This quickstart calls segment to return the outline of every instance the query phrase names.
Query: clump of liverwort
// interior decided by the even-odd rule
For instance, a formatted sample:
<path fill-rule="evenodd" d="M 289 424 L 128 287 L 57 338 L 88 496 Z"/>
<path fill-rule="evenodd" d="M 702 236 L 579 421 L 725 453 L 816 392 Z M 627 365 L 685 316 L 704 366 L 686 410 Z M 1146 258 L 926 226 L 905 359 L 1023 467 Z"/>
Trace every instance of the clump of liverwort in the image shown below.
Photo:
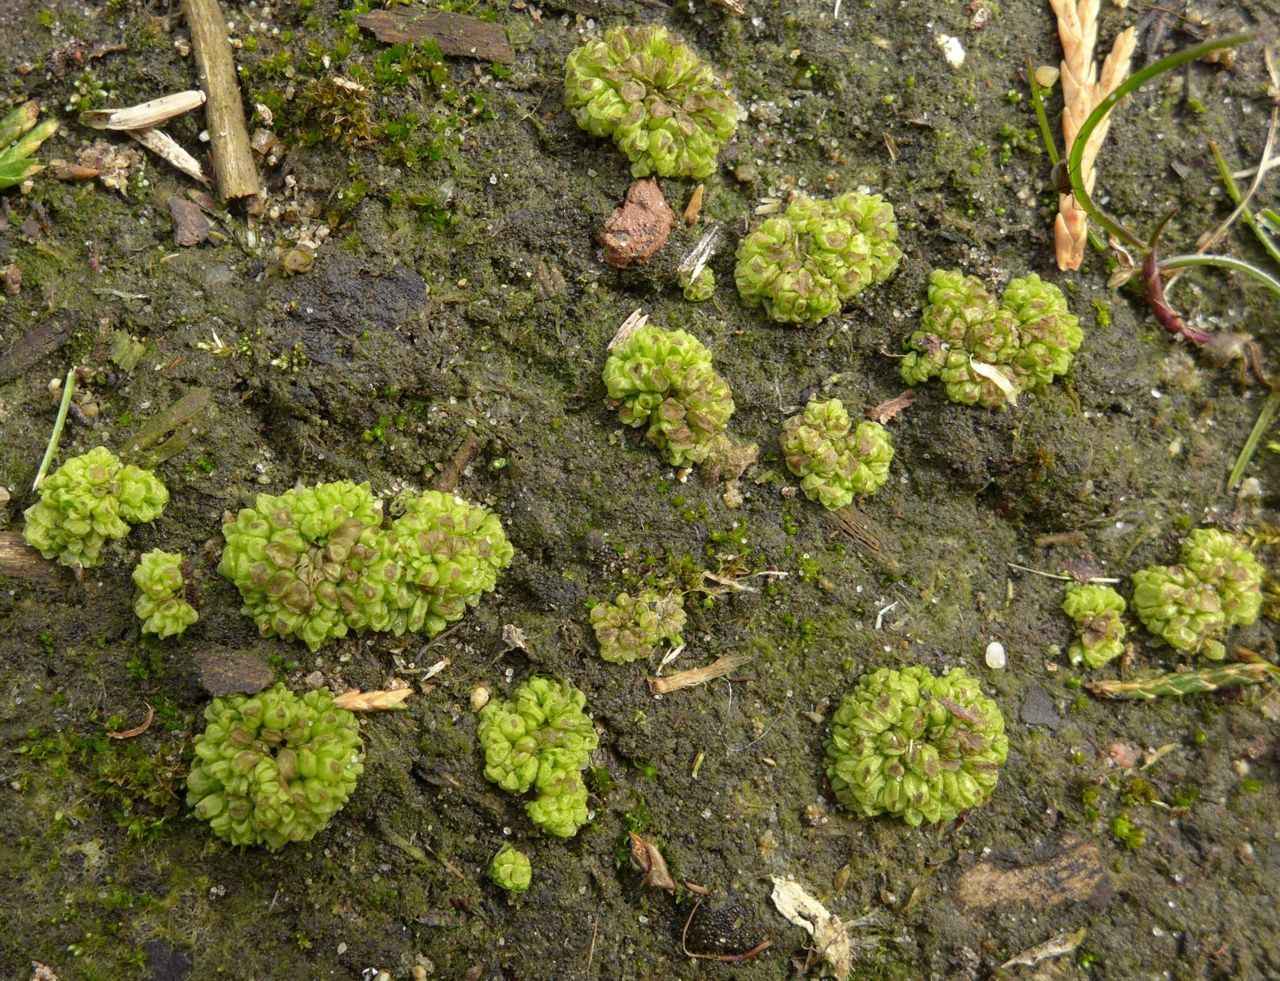
<path fill-rule="evenodd" d="M 494 857 L 489 868 L 489 877 L 498 886 L 513 896 L 528 890 L 532 879 L 532 868 L 530 860 L 526 854 L 506 844 Z"/>
<path fill-rule="evenodd" d="M 896 269 L 903 254 L 896 244 L 897 227 L 892 206 L 878 195 L 849 192 L 832 199 L 821 200 L 799 195 L 792 200 L 783 214 L 768 218 L 739 243 L 735 279 L 740 296 L 748 306 L 763 306 L 769 317 L 778 322 L 814 324 L 840 311 L 843 305 L 863 290 L 888 278 Z"/>
<path fill-rule="evenodd" d="M 628 663 L 650 656 L 664 640 L 674 646 L 683 643 L 682 632 L 687 619 L 679 593 L 663 593 L 650 589 L 642 589 L 633 597 L 623 592 L 611 603 L 598 603 L 590 610 L 590 620 L 599 644 L 601 657 L 612 663 Z"/>
<path fill-rule="evenodd" d="M 526 804 L 526 812 L 533 823 L 547 833 L 564 838 L 572 837 L 588 819 L 587 792 L 580 771 L 586 767 L 599 740 L 585 709 L 585 695 L 572 685 L 537 676 L 519 686 L 510 700 L 488 702 L 481 710 L 477 735 L 485 754 L 485 777 L 509 792 L 520 794 L 533 790 L 537 796 Z"/>
<path fill-rule="evenodd" d="M 123 462 L 104 447 L 100 446 L 82 455 L 70 458 L 41 484 L 39 501 L 25 511 L 24 538 L 47 559 L 56 559 L 64 565 L 89 568 L 100 564 L 102 548 L 109 540 L 125 538 L 133 524 L 148 523 L 159 517 L 169 499 L 167 489 L 154 473 Z"/>
<path fill-rule="evenodd" d="M 189 805 L 198 817 L 209 821 L 214 834 L 236 845 L 261 845 L 277 850 L 290 841 L 309 841 L 348 800 L 364 767 L 357 720 L 350 711 L 336 707 L 330 691 L 322 689 L 297 696 L 279 684 L 254 696 L 236 695 L 215 699 L 205 712 L 206 728 L 194 741 L 195 759 L 187 781 Z"/>
<path fill-rule="evenodd" d="M 860 817 L 894 814 L 910 825 L 951 820 L 961 812 L 983 804 L 996 786 L 999 766 L 1005 761 L 1008 749 L 1003 717 L 995 702 L 983 696 L 976 681 L 959 667 L 939 678 L 920 665 L 898 669 L 881 669 L 865 677 L 842 701 L 832 720 L 832 735 L 826 751 L 828 779 L 838 800 Z"/>
<path fill-rule="evenodd" d="M 802 480 L 802 487 L 807 497 L 830 509 L 845 507 L 855 498 L 875 493 L 887 480 L 889 466 L 894 453 L 891 437 L 883 425 L 870 421 L 861 421 L 854 427 L 842 402 L 836 399 L 822 401 L 815 399 L 809 402 L 802 414 L 786 420 L 780 442 L 788 468 Z"/>
<path fill-rule="evenodd" d="M 919 385 L 936 376 L 944 383 L 948 396 L 956 402 L 994 407 L 1012 405 L 1023 390 L 1040 390 L 1068 370 L 1083 337 L 1077 318 L 1068 310 L 1062 291 L 1033 274 L 1010 282 L 999 302 L 980 280 L 953 270 L 934 270 L 929 280 L 928 299 L 919 328 L 906 341 L 909 352 L 900 364 L 901 377 L 910 385 Z"/>
<path fill-rule="evenodd" d="M 143 621 L 141 631 L 161 637 L 180 635 L 198 620 L 198 612 L 186 597 L 185 560 L 181 553 L 168 552 L 157 549 L 145 553 L 132 573 L 132 577 L 138 590 L 134 603 L 134 612 Z"/>
<path fill-rule="evenodd" d="M 1123 618 L 1126 607 L 1123 597 L 1109 586 L 1099 584 L 1077 583 L 1067 587 L 1062 606 L 1064 612 L 1075 621 L 1078 637 L 1071 645 L 1069 653 L 1074 664 L 1082 662 L 1091 668 L 1101 667 L 1121 654 L 1124 650 L 1126 629 Z"/>
<path fill-rule="evenodd" d="M 1263 569 L 1260 562 L 1236 536 L 1216 529 L 1196 529 L 1183 541 L 1179 565 L 1146 567 L 1133 574 L 1135 612 L 1147 629 L 1179 651 L 1221 661 L 1226 650 L 1219 637 L 1231 627 L 1255 623 L 1261 609 Z"/>
<path fill-rule="evenodd" d="M 222 527 L 226 543 L 218 569 L 221 574 L 235 583 L 244 601 L 243 611 L 255 619 L 263 636 L 301 639 L 313 650 L 352 631 L 424 632 L 433 636 L 495 588 L 498 574 L 509 564 L 514 552 L 495 514 L 452 495 L 430 490 L 405 500 L 405 513 L 384 530 L 382 504 L 372 493 L 368 483 L 342 481 L 291 490 L 280 496 L 263 494 Z"/>
<path fill-rule="evenodd" d="M 710 351 L 696 338 L 683 330 L 670 331 L 654 326 L 642 326 L 617 344 L 610 353 L 603 371 L 603 379 L 610 401 L 617 406 L 620 420 L 626 425 L 645 429 L 646 437 L 671 465 L 685 467 L 706 461 L 726 438 L 724 432 L 735 407 L 729 387 L 712 366 Z"/>
<path fill-rule="evenodd" d="M 632 27 L 622 26 L 609 29 L 602 39 L 590 40 L 569 53 L 565 67 L 565 102 L 581 127 L 596 136 L 611 138 L 632 162 L 632 174 L 703 178 L 715 171 L 717 154 L 737 129 L 737 107 L 720 78 L 685 44 L 661 26 Z"/>

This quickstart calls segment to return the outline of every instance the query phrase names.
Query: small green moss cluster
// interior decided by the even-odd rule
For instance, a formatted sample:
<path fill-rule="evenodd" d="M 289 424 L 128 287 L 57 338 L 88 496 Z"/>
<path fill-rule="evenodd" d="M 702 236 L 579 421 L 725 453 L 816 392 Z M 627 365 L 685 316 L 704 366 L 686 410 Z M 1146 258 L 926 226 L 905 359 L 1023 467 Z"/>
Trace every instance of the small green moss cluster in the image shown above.
<path fill-rule="evenodd" d="M 1247 625 L 1255 622 L 1261 609 L 1263 568 L 1260 563 L 1237 536 L 1215 529 L 1196 529 L 1183 541 L 1179 565 L 1147 567 L 1133 574 L 1135 613 L 1150 632 L 1180 651 L 1220 661 L 1226 650 L 1219 637 L 1230 627 Z"/>
<path fill-rule="evenodd" d="M 602 377 L 610 399 L 618 408 L 620 420 L 626 425 L 645 428 L 647 438 L 671 465 L 685 467 L 705 461 L 721 438 L 735 407 L 728 385 L 713 368 L 709 350 L 691 334 L 681 330 L 672 331 L 645 325 L 615 346 L 605 364 Z"/>
<path fill-rule="evenodd" d="M 644 588 L 633 597 L 626 593 L 620 593 L 612 603 L 596 603 L 590 611 L 590 620 L 600 647 L 601 658 L 612 663 L 622 664 L 649 657 L 663 640 L 675 646 L 681 644 L 686 617 L 681 596 L 676 593 L 664 593 Z"/>
<path fill-rule="evenodd" d="M 240 694 L 215 699 L 205 712 L 206 726 L 194 743 L 195 759 L 187 781 L 187 802 L 197 816 L 208 821 L 216 835 L 236 845 L 262 845 L 277 850 L 290 841 L 309 841 L 349 799 L 364 768 L 358 724 L 352 712 L 335 707 L 333 696 L 326 688 L 297 696 L 279 684 L 252 697 Z"/>
<path fill-rule="evenodd" d="M 489 868 L 490 879 L 498 886 L 510 894 L 515 895 L 527 891 L 531 885 L 532 869 L 530 860 L 526 854 L 510 846 L 504 846 L 493 859 Z"/>
<path fill-rule="evenodd" d="M 995 702 L 983 696 L 976 681 L 959 667 L 939 678 L 920 665 L 899 669 L 881 669 L 864 678 L 842 701 L 832 720 L 832 736 L 826 751 L 828 779 L 839 802 L 863 818 L 892 813 L 910 825 L 951 820 L 963 811 L 984 804 L 997 783 L 999 766 L 1005 761 L 1008 749 L 1003 717 Z"/>
<path fill-rule="evenodd" d="M 611 138 L 632 163 L 632 174 L 703 178 L 714 172 L 718 153 L 737 128 L 737 107 L 720 78 L 685 44 L 661 26 L 632 27 L 622 26 L 609 29 L 602 39 L 591 40 L 570 52 L 565 65 L 565 101 L 581 128 L 596 136 Z"/>
<path fill-rule="evenodd" d="M 168 501 L 168 491 L 156 475 L 133 465 L 125 465 L 106 448 L 100 446 L 82 455 L 70 458 L 43 482 L 40 489 L 40 500 L 25 511 L 24 538 L 47 559 L 55 559 L 67 566 L 93 567 L 100 563 L 102 548 L 108 540 L 125 538 L 131 525 L 153 521 L 161 514 Z"/>
<path fill-rule="evenodd" d="M 880 196 L 849 192 L 832 199 L 818 200 L 801 195 L 793 199 L 784 213 L 767 219 L 739 243 L 735 279 L 740 296 L 748 306 L 762 306 L 773 321 L 812 325 L 838 312 L 845 303 L 864 290 L 888 278 L 896 269 L 903 254 L 896 244 L 897 227 L 892 206 Z"/>
<path fill-rule="evenodd" d="M 586 766 L 599 741 L 591 721 L 584 711 L 585 695 L 572 685 L 537 676 L 519 686 L 510 700 L 490 702 L 481 710 L 477 736 L 485 753 L 485 777 L 505 790 L 519 795 L 534 789 L 536 797 L 526 804 L 526 812 L 533 823 L 547 833 L 564 838 L 572 837 L 588 819 L 587 792 L 580 773 Z"/>
<path fill-rule="evenodd" d="M 424 632 L 432 636 L 478 603 L 483 593 L 494 590 L 498 573 L 508 565 L 514 553 L 495 514 L 452 495 L 431 491 L 406 499 L 404 514 L 383 530 L 382 505 L 366 484 L 341 481 L 292 490 L 278 496 L 263 494 L 222 528 L 226 541 L 218 571 L 236 585 L 244 602 L 243 612 L 255 619 L 263 636 L 301 639 L 313 650 L 352 631 Z"/>
<path fill-rule="evenodd" d="M 802 487 L 807 497 L 830 509 L 845 507 L 855 498 L 875 493 L 886 481 L 894 451 L 889 432 L 879 423 L 864 420 L 854 427 L 842 402 L 837 399 L 822 400 L 812 399 L 802 414 L 786 420 L 780 442 L 790 472 L 802 478 Z"/>
<path fill-rule="evenodd" d="M 1115 590 L 1104 584 L 1075 583 L 1067 587 L 1062 606 L 1064 612 L 1075 621 L 1079 638 L 1071 644 L 1069 653 L 1073 663 L 1083 663 L 1092 668 L 1099 668 L 1120 655 L 1124 651 L 1126 630 L 1123 617 L 1126 607 L 1123 597 Z"/>
<path fill-rule="evenodd" d="M 935 270 L 930 277 L 927 302 L 920 326 L 907 340 L 909 351 L 899 367 L 905 382 L 915 386 L 935 377 L 941 379 L 952 401 L 989 407 L 1007 407 L 1023 390 L 1040 390 L 1068 370 L 1083 336 L 1078 320 L 1068 309 L 1062 291 L 1033 274 L 1010 282 L 999 302 L 980 280 L 957 271 Z"/>
<path fill-rule="evenodd" d="M 691 302 L 707 302 L 714 294 L 716 282 L 713 270 L 709 266 L 704 266 L 695 277 L 686 278 L 681 275 L 680 282 L 685 299 Z"/>
<path fill-rule="evenodd" d="M 182 554 L 155 549 L 142 555 L 138 566 L 133 570 L 132 577 L 138 590 L 134 603 L 134 611 L 143 622 L 142 632 L 164 637 L 179 635 L 198 620 L 198 613 L 185 596 L 184 558 Z"/>

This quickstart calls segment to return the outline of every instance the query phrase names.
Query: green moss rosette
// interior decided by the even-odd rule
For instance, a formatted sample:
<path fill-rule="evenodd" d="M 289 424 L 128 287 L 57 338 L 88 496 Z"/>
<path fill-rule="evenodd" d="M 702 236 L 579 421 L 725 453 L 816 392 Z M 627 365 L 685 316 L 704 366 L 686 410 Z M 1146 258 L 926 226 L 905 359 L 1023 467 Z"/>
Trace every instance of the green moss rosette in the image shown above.
<path fill-rule="evenodd" d="M 1240 540 L 1228 533 L 1212 529 L 1196 529 L 1183 541 L 1180 565 L 1142 568 L 1132 576 L 1134 610 L 1147 629 L 1177 650 L 1219 661 L 1225 656 L 1225 647 L 1220 638 L 1231 626 L 1243 626 L 1255 622 L 1261 610 L 1263 567 Z"/>
<path fill-rule="evenodd" d="M 373 629 L 386 629 L 398 635 L 408 632 L 425 632 L 432 636 L 478 604 L 484 593 L 494 591 L 499 573 L 509 565 L 515 553 L 496 514 L 448 493 L 429 491 L 407 500 L 405 513 L 391 525 L 394 559 L 401 569 L 398 576 L 385 576 L 399 583 L 390 623 Z"/>
<path fill-rule="evenodd" d="M 485 777 L 505 790 L 519 795 L 534 789 L 536 797 L 525 805 L 531 821 L 546 833 L 568 839 L 588 820 L 587 791 L 580 775 L 599 741 L 585 708 L 585 694 L 571 685 L 537 676 L 518 687 L 510 700 L 491 701 L 481 710 L 477 734 L 485 755 Z"/>
<path fill-rule="evenodd" d="M 226 544 L 217 570 L 236 585 L 244 602 L 243 612 L 255 619 L 263 636 L 302 640 L 313 652 L 331 640 L 344 637 L 351 628 L 349 613 L 357 610 L 360 622 L 385 623 L 390 620 L 387 591 L 360 589 L 362 572 L 382 559 L 387 542 L 381 534 L 382 506 L 367 484 L 341 481 L 291 490 L 281 495 L 258 494 L 253 507 L 244 509 L 222 527 Z"/>
<path fill-rule="evenodd" d="M 236 845 L 261 845 L 277 850 L 289 842 L 310 840 L 348 800 L 364 767 L 358 725 L 352 712 L 335 707 L 333 697 L 325 688 L 298 696 L 279 684 L 254 696 L 234 695 L 215 699 L 205 712 L 206 728 L 195 740 L 195 760 L 187 781 L 187 801 L 196 816 L 208 821 L 216 835 Z"/>
<path fill-rule="evenodd" d="M 695 277 L 685 279 L 682 275 L 680 282 L 685 299 L 696 303 L 705 302 L 711 299 L 715 291 L 716 282 L 713 270 L 709 267 L 704 266 Z"/>
<path fill-rule="evenodd" d="M 452 495 L 431 491 L 406 499 L 404 515 L 384 530 L 382 505 L 366 484 L 341 481 L 292 490 L 280 496 L 263 494 L 222 528 L 226 541 L 218 571 L 236 585 L 244 602 L 243 611 L 257 622 L 261 635 L 303 640 L 312 651 L 353 631 L 424 632 L 432 636 L 479 602 L 482 594 L 495 588 L 498 573 L 510 563 L 513 551 L 495 515 Z"/>
<path fill-rule="evenodd" d="M 838 399 L 814 400 L 809 402 L 802 414 L 788 419 L 784 425 L 780 442 L 787 465 L 791 472 L 802 479 L 802 487 L 807 497 L 830 509 L 845 507 L 855 498 L 873 494 L 886 482 L 894 450 L 889 432 L 879 423 L 863 420 L 854 427 L 842 402 Z"/>
<path fill-rule="evenodd" d="M 951 820 L 963 811 L 983 804 L 993 791 L 1008 750 L 1003 717 L 996 703 L 982 694 L 976 681 L 959 667 L 939 678 L 919 665 L 899 669 L 881 669 L 864 678 L 842 701 L 832 719 L 832 735 L 826 751 L 828 779 L 839 802 L 862 818 L 891 813 L 910 825 Z"/>
<path fill-rule="evenodd" d="M 55 559 L 67 566 L 88 568 L 100 564 L 102 548 L 109 540 L 125 538 L 132 525 L 150 522 L 159 517 L 168 501 L 168 490 L 154 473 L 123 463 L 105 447 L 100 446 L 82 455 L 71 458 L 45 479 L 40 488 L 40 500 L 25 511 L 24 538 L 47 559 Z"/>
<path fill-rule="evenodd" d="M 565 64 L 565 101 L 581 128 L 596 136 L 611 138 L 632 163 L 632 174 L 638 178 L 650 175 L 703 178 L 714 172 L 718 154 L 737 129 L 737 107 L 720 78 L 685 44 L 661 26 L 634 27 L 622 26 L 609 29 L 602 39 L 590 40 L 570 52 Z"/>
<path fill-rule="evenodd" d="M 671 331 L 647 325 L 635 331 L 612 350 L 603 370 L 603 379 L 610 401 L 618 407 L 619 419 L 627 426 L 646 429 L 646 437 L 671 465 L 685 467 L 705 461 L 721 438 L 735 407 L 729 387 L 713 368 L 709 351 L 697 338 L 682 330 Z"/>
<path fill-rule="evenodd" d="M 198 620 L 198 613 L 185 596 L 184 556 L 180 553 L 167 552 L 157 549 L 145 553 L 133 571 L 132 578 L 138 590 L 134 603 L 134 611 L 142 621 L 142 631 L 162 638 L 180 635 Z"/>
<path fill-rule="evenodd" d="M 1033 274 L 1010 282 L 999 302 L 980 280 L 953 270 L 935 270 L 930 276 L 927 301 L 919 328 L 907 338 L 908 353 L 899 365 L 902 379 L 916 386 L 936 377 L 942 381 L 951 400 L 964 404 L 998 408 L 1012 404 L 1023 390 L 1040 390 L 1068 370 L 1083 338 L 1078 319 L 1070 313 L 1060 289 Z"/>
<path fill-rule="evenodd" d="M 879 196 L 850 192 L 825 201 L 797 195 L 782 215 L 770 217 L 740 241 L 734 278 L 741 298 L 749 306 L 762 306 L 773 321 L 812 325 L 838 312 L 844 304 L 868 287 L 886 279 L 896 270 L 902 254 L 896 243 L 897 227 L 892 206 Z"/>
<path fill-rule="evenodd" d="M 664 640 L 674 646 L 683 642 L 682 631 L 687 621 L 682 599 L 677 593 L 664 593 L 644 588 L 633 597 L 625 592 L 618 595 L 612 603 L 597 603 L 592 607 L 589 616 L 604 660 L 618 665 L 649 657 Z"/>
<path fill-rule="evenodd" d="M 1119 656 L 1124 651 L 1126 630 L 1123 617 L 1126 607 L 1123 597 L 1115 590 L 1103 584 L 1076 583 L 1067 587 L 1062 606 L 1063 611 L 1075 621 L 1078 637 L 1071 645 L 1069 653 L 1073 663 L 1083 663 L 1092 668 L 1099 668 Z"/>
<path fill-rule="evenodd" d="M 532 878 L 532 868 L 530 860 L 526 854 L 510 846 L 504 846 L 492 860 L 489 869 L 489 877 L 498 886 L 513 896 L 529 890 Z"/>

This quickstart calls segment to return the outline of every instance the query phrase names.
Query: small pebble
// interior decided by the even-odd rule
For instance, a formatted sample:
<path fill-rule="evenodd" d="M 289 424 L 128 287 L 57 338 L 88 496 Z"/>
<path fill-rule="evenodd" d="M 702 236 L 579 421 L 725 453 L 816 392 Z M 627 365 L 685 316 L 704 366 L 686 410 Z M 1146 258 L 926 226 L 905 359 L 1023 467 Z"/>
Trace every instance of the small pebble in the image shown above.
<path fill-rule="evenodd" d="M 988 667 L 994 670 L 1001 670 L 1005 668 L 1007 661 L 1006 651 L 1003 645 L 997 641 L 993 641 L 987 647 L 985 653 L 985 662 Z"/>
<path fill-rule="evenodd" d="M 485 686 L 478 686 L 470 692 L 470 704 L 473 711 L 478 711 L 484 707 L 490 700 L 490 692 Z"/>

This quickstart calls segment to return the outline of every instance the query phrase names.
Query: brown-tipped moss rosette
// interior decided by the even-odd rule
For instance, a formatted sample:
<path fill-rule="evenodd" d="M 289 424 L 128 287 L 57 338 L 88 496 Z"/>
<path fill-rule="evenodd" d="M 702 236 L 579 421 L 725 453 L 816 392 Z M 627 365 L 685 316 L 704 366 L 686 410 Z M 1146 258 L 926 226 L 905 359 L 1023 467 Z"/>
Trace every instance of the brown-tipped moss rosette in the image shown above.
<path fill-rule="evenodd" d="M 1103 584 L 1075 583 L 1067 587 L 1062 606 L 1064 612 L 1075 621 L 1078 634 L 1069 651 L 1072 662 L 1077 664 L 1082 662 L 1091 668 L 1101 667 L 1124 652 L 1126 629 L 1123 619 L 1126 605 L 1122 596 L 1112 588 Z"/>
<path fill-rule="evenodd" d="M 619 594 L 612 603 L 596 603 L 590 611 L 590 620 L 600 648 L 601 658 L 612 663 L 622 664 L 649 657 L 663 641 L 675 645 L 683 643 L 682 632 L 687 620 L 680 594 L 643 588 L 634 597 L 624 592 Z"/>
<path fill-rule="evenodd" d="M 308 841 L 321 830 L 350 797 L 364 766 L 358 724 L 353 713 L 335 706 L 332 694 L 325 688 L 298 696 L 279 684 L 252 697 L 240 694 L 215 699 L 205 712 L 206 728 L 195 740 L 195 760 L 187 781 L 187 801 L 198 817 L 208 821 L 215 834 L 235 845 L 260 845 L 277 850 L 292 841 Z"/>
<path fill-rule="evenodd" d="M 626 425 L 645 429 L 646 437 L 673 466 L 686 467 L 706 461 L 716 449 L 735 407 L 729 387 L 712 366 L 710 351 L 696 338 L 683 330 L 671 330 L 645 325 L 617 344 L 608 357 L 603 372 L 603 380 L 611 403 L 617 406 L 620 420 Z"/>
<path fill-rule="evenodd" d="M 916 386 L 936 377 L 943 382 L 951 401 L 1001 408 L 1014 403 L 1023 390 L 1041 390 L 1069 369 L 1083 336 L 1077 317 L 1070 313 L 1061 290 L 1033 274 L 1011 281 L 1000 300 L 979 280 L 955 270 L 934 270 L 928 284 L 928 299 L 919 328 L 907 340 L 908 355 L 900 362 L 900 374 L 907 383 Z"/>
<path fill-rule="evenodd" d="M 243 611 L 257 622 L 261 635 L 301 639 L 312 651 L 352 631 L 424 632 L 432 636 L 478 603 L 483 593 L 494 590 L 499 572 L 508 565 L 514 553 L 495 514 L 452 495 L 429 491 L 405 500 L 405 513 L 384 530 L 382 504 L 365 484 L 342 481 L 291 490 L 280 496 L 263 494 L 222 527 L 226 541 L 218 571 L 236 585 L 244 602 Z"/>
<path fill-rule="evenodd" d="M 533 790 L 536 796 L 526 804 L 526 811 L 532 822 L 546 833 L 563 838 L 572 837 L 588 819 L 587 792 L 580 773 L 587 765 L 599 741 L 591 721 L 584 711 L 585 695 L 572 685 L 536 676 L 518 687 L 511 699 L 490 701 L 480 712 L 478 737 L 485 754 L 485 777 L 505 790 L 519 795 Z"/>
<path fill-rule="evenodd" d="M 896 269 L 903 254 L 897 244 L 897 226 L 892 206 L 878 195 L 849 192 L 832 199 L 820 200 L 800 195 L 793 199 L 783 214 L 770 217 L 740 241 L 734 278 L 741 298 L 749 306 L 762 306 L 773 321 L 812 325 L 840 311 L 844 304 L 870 286 L 886 280 Z"/>
<path fill-rule="evenodd" d="M 159 637 L 180 636 L 187 628 L 198 620 L 198 612 L 186 597 L 185 561 L 182 554 L 155 549 L 142 555 L 138 565 L 133 571 L 132 577 L 138 590 L 134 603 L 134 611 L 142 621 L 142 631 Z"/>
<path fill-rule="evenodd" d="M 127 465 L 104 447 L 100 446 L 82 455 L 70 458 L 44 480 L 40 489 L 40 500 L 25 511 L 24 538 L 47 559 L 55 559 L 67 566 L 88 568 L 100 564 L 103 547 L 110 541 L 125 538 L 132 525 L 150 522 L 159 517 L 168 501 L 168 490 L 155 474 L 131 464 Z"/>
<path fill-rule="evenodd" d="M 842 402 L 837 399 L 822 400 L 814 399 L 809 402 L 802 414 L 788 419 L 784 426 L 780 441 L 786 463 L 791 472 L 802 479 L 802 487 L 807 497 L 832 510 L 849 505 L 855 498 L 873 494 L 887 481 L 889 466 L 894 454 L 891 436 L 882 424 L 864 420 L 854 426 Z"/>
<path fill-rule="evenodd" d="M 996 703 L 982 694 L 976 681 L 959 667 L 938 678 L 920 665 L 898 669 L 880 669 L 865 677 L 842 701 L 832 720 L 832 733 L 826 752 L 828 780 L 839 802 L 861 818 L 890 813 L 912 826 L 949 820 L 986 802 L 997 783 L 999 767 L 1007 758 L 1008 746 L 1003 717 Z"/>
<path fill-rule="evenodd" d="M 1226 655 L 1221 637 L 1229 628 L 1254 623 L 1261 611 L 1263 567 L 1242 541 L 1230 533 L 1214 529 L 1196 529 L 1182 543 L 1180 564 L 1172 566 L 1152 566 L 1137 571 L 1132 578 L 1134 588 L 1133 605 L 1137 616 L 1148 630 L 1177 650 L 1219 661 Z"/>
<path fill-rule="evenodd" d="M 715 170 L 718 153 L 735 132 L 738 108 L 719 77 L 681 40 L 661 26 L 618 26 L 607 31 L 602 39 L 590 40 L 570 52 L 565 64 L 565 101 L 581 128 L 596 136 L 610 138 L 631 162 L 633 176 L 707 177 Z"/>

